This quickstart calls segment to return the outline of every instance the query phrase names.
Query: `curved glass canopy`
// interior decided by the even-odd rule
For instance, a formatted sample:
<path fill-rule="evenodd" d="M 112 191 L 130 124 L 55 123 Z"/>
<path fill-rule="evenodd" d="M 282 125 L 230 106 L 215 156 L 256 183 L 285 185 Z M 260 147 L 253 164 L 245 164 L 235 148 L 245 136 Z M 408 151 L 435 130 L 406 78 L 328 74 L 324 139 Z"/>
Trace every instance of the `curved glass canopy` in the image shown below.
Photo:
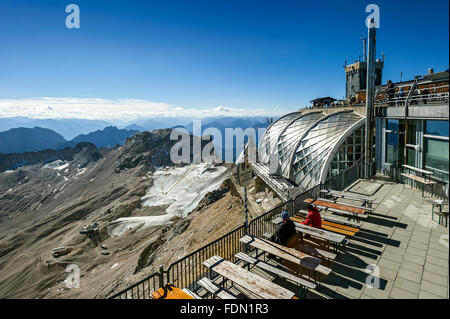
<path fill-rule="evenodd" d="M 298 112 L 288 114 L 275 121 L 266 131 L 259 145 L 259 161 L 267 164 L 271 154 L 275 155 L 282 176 L 305 189 L 311 188 L 325 180 L 330 169 L 332 162 L 347 138 L 364 125 L 366 119 L 353 111 L 341 111 L 327 115 L 320 111 L 303 114 Z"/>

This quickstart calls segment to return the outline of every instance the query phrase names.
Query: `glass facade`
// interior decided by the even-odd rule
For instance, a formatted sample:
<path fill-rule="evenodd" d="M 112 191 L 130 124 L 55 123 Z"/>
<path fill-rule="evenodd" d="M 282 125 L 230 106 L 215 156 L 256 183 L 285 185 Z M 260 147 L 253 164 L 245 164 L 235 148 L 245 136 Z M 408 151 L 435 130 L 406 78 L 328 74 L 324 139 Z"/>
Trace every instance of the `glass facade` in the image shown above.
<path fill-rule="evenodd" d="M 424 168 L 433 172 L 433 177 L 448 182 L 449 178 L 449 121 L 431 121 L 427 120 L 425 123 L 424 146 Z"/>
<path fill-rule="evenodd" d="M 386 126 L 386 144 L 385 146 L 386 162 L 391 164 L 397 167 L 403 163 L 404 133 L 404 121 L 395 119 L 387 119 Z"/>
<path fill-rule="evenodd" d="M 280 136 L 280 135 L 289 124 L 296 119 L 302 116 L 302 113 L 298 112 L 289 113 L 272 123 L 266 131 L 260 142 L 259 150 L 258 155 L 259 153 L 259 161 L 263 163 L 269 163 L 270 154 L 274 153 L 277 147 L 277 142 Z"/>
<path fill-rule="evenodd" d="M 434 172 L 432 177 L 446 182 L 449 182 L 449 121 L 425 120 L 408 120 L 408 132 L 406 148 L 406 164 Z M 404 134 L 405 127 L 404 120 L 394 119 L 386 119 L 386 125 L 385 162 L 392 164 L 396 167 L 400 167 L 404 162 L 405 139 Z M 423 130 L 418 131 L 419 121 L 423 121 L 424 126 L 423 131 L 423 139 L 418 140 L 419 133 Z M 418 146 L 424 146 L 421 151 Z"/>
<path fill-rule="evenodd" d="M 268 128 L 259 145 L 259 161 L 266 164 L 271 154 L 277 154 L 282 176 L 304 189 L 317 186 L 329 171 L 332 165 L 337 165 L 337 171 L 342 170 L 349 166 L 361 156 L 363 151 L 365 118 L 352 111 L 342 111 L 326 115 L 322 112 L 300 113 L 291 113 L 279 119 Z M 332 160 L 337 153 L 336 161 Z"/>
<path fill-rule="evenodd" d="M 329 157 L 336 155 L 330 153 L 333 149 L 341 140 L 344 135 L 351 127 L 355 130 L 364 125 L 364 118 L 353 112 L 343 112 L 334 114 L 324 118 L 313 127 L 309 129 L 307 133 L 299 143 L 293 155 L 291 170 L 289 179 L 300 185 L 306 189 L 310 188 L 320 183 L 323 172 L 328 173 L 328 167 L 324 167 Z M 341 155 L 345 159 L 345 152 Z M 359 127 L 353 127 L 358 123 Z"/>
<path fill-rule="evenodd" d="M 353 132 L 345 141 L 336 154 L 334 155 L 330 169 L 329 169 L 327 178 L 333 177 L 348 169 L 363 156 L 365 139 L 365 130 L 363 126 Z"/>

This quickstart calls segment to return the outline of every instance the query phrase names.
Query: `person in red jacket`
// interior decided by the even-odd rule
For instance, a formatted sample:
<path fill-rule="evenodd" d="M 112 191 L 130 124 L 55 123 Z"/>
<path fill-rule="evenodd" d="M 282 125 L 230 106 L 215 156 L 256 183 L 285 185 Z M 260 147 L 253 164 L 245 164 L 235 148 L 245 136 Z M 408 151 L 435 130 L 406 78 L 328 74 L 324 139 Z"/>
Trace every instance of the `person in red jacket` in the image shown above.
<path fill-rule="evenodd" d="M 311 204 L 307 207 L 308 214 L 304 222 L 300 223 L 302 224 L 320 229 L 322 225 L 322 221 L 321 216 L 319 211 L 316 207 Z M 311 237 L 309 235 L 305 235 L 305 237 L 301 232 L 299 240 L 302 244 L 303 242 L 303 238 L 307 238 Z"/>
<path fill-rule="evenodd" d="M 321 228 L 322 222 L 321 216 L 319 210 L 314 206 L 310 204 L 307 208 L 308 214 L 305 221 L 303 222 L 302 223 L 302 224 L 318 228 Z"/>

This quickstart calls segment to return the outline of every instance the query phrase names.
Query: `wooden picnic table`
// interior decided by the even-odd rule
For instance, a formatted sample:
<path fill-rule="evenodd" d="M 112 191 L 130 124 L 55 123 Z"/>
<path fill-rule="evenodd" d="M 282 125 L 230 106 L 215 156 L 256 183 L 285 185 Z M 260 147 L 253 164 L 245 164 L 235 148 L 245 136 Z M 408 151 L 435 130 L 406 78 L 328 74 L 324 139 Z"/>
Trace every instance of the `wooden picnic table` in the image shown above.
<path fill-rule="evenodd" d="M 330 222 L 323 220 L 322 221 L 322 225 L 321 229 L 329 231 L 347 236 L 353 237 L 357 231 L 358 233 L 359 231 L 360 230 L 349 226 L 341 225 Z M 306 220 L 303 216 L 298 215 L 290 218 L 293 222 L 300 223 L 300 224 Z"/>
<path fill-rule="evenodd" d="M 331 269 L 324 266 L 320 264 L 322 260 L 319 258 L 308 255 L 301 252 L 293 248 L 286 247 L 279 244 L 273 242 L 269 242 L 253 236 L 247 235 L 240 239 L 240 242 L 247 244 L 257 249 L 259 249 L 293 263 L 304 267 L 311 270 L 327 275 L 331 272 Z"/>
<path fill-rule="evenodd" d="M 417 182 L 421 184 L 422 196 L 423 197 L 424 197 L 424 193 L 425 185 L 432 185 L 437 183 L 433 181 L 431 181 L 430 177 L 433 173 L 433 172 L 425 170 L 408 165 L 401 165 L 404 169 L 408 170 L 408 173 L 404 172 L 400 174 L 402 176 L 409 179 Z M 415 175 L 410 173 L 411 170 L 419 173 L 423 174 L 423 178 L 422 176 Z M 428 181 L 427 179 L 428 176 Z"/>
<path fill-rule="evenodd" d="M 361 214 L 361 215 L 366 213 L 366 209 L 358 208 L 339 203 L 333 203 L 325 201 L 317 200 L 310 198 L 308 198 L 304 200 L 304 202 L 327 208 L 337 209 L 340 210 L 348 212 L 354 214 Z"/>
<path fill-rule="evenodd" d="M 203 262 L 204 265 L 225 278 L 248 290 L 259 297 L 265 299 L 292 299 L 295 295 L 295 293 L 255 274 L 237 265 L 226 260 L 219 256 L 214 256 Z"/>
<path fill-rule="evenodd" d="M 359 207 L 361 208 L 349 206 L 345 204 L 326 201 L 308 198 L 303 201 L 307 203 L 313 204 L 319 208 L 335 213 L 349 215 L 356 221 L 361 218 L 367 218 L 368 216 L 366 213 L 366 207 Z"/>
<path fill-rule="evenodd" d="M 321 213 L 322 221 L 327 221 L 332 222 L 337 224 L 346 225 L 356 228 L 356 229 L 360 227 L 361 226 L 359 222 L 357 222 L 349 220 L 345 217 L 344 218 L 335 216 L 331 216 L 323 214 L 322 215 Z M 308 211 L 304 210 L 299 210 L 297 215 L 303 216 L 307 216 L 308 215 Z"/>
<path fill-rule="evenodd" d="M 359 229 L 348 226 L 338 224 L 327 221 L 322 219 L 322 229 L 333 232 L 352 237 L 354 236 L 356 232 L 359 232 Z M 305 219 L 306 218 L 300 215 L 297 215 L 289 218 L 295 223 L 300 223 L 304 222 Z M 277 225 L 281 223 L 282 219 L 278 217 L 274 219 L 271 222 Z"/>
<path fill-rule="evenodd" d="M 362 209 L 366 212 L 368 211 L 371 212 L 375 210 L 371 207 L 360 206 L 348 203 L 345 203 L 337 202 L 337 199 L 330 199 L 322 198 L 318 198 L 315 200 L 321 201 L 340 204 L 347 206 L 345 207 L 350 207 Z"/>
<path fill-rule="evenodd" d="M 375 202 L 376 198 L 374 197 L 364 195 L 345 192 L 341 192 L 333 190 L 325 189 L 320 190 L 320 192 L 324 194 L 325 194 L 337 199 L 338 198 L 348 199 L 362 202 L 363 206 L 366 205 L 371 208 L 372 207 L 372 203 Z"/>
<path fill-rule="evenodd" d="M 449 204 L 448 200 L 432 199 L 434 200 L 427 200 L 428 202 L 432 204 L 432 220 L 434 220 L 434 214 L 437 214 L 439 218 L 439 224 L 441 224 L 442 217 L 445 221 L 445 225 L 447 228 L 448 222 L 449 211 L 443 211 L 444 206 Z"/>

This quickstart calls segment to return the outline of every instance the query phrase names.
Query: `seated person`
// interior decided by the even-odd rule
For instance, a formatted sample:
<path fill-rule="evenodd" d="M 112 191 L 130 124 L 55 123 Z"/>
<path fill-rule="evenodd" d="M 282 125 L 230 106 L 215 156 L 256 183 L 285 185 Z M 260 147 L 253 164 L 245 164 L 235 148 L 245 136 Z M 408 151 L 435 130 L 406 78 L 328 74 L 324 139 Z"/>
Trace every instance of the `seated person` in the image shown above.
<path fill-rule="evenodd" d="M 321 220 L 322 222 L 321 216 L 319 211 L 314 205 L 310 204 L 309 204 L 307 208 L 308 214 L 304 222 L 300 223 L 302 224 L 320 229 L 322 224 Z M 302 233 L 300 233 L 300 237 L 299 241 L 303 244 L 303 237 L 308 238 L 309 238 L 309 235 L 305 235 L 304 237 Z"/>
<path fill-rule="evenodd" d="M 282 245 L 286 245 L 286 244 L 292 236 L 297 234 L 296 233 L 295 226 L 292 220 L 291 221 L 288 214 L 285 210 L 281 214 L 282 221 L 277 227 L 277 229 L 274 235 L 272 235 L 271 240 L 277 243 Z"/>

